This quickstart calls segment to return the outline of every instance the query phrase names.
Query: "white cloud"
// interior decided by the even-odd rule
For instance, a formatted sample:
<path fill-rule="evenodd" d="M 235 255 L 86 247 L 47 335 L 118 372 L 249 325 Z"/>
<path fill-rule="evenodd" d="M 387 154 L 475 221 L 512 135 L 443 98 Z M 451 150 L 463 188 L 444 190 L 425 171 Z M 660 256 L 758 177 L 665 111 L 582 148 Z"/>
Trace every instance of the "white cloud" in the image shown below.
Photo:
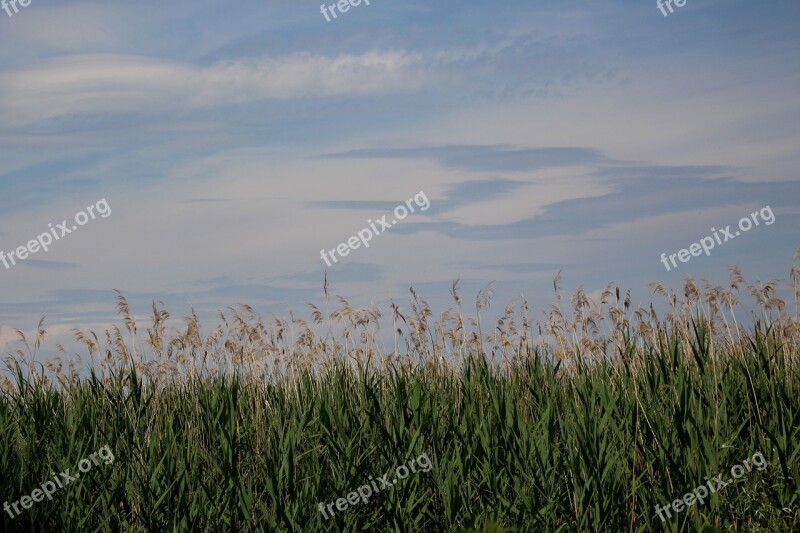
<path fill-rule="evenodd" d="M 73 336 L 72 331 L 75 326 L 67 324 L 45 324 L 44 328 L 46 332 L 45 340 L 38 352 L 51 351 L 55 347 L 55 343 L 61 343 L 65 344 L 71 340 Z M 17 332 L 13 327 L 5 325 L 0 325 L 0 354 L 5 355 L 9 353 L 13 354 L 15 350 L 20 349 L 27 353 L 25 345 L 22 342 Z M 37 332 L 36 328 L 31 328 L 22 331 L 32 348 L 36 338 Z"/>
<path fill-rule="evenodd" d="M 207 108 L 267 99 L 286 99 L 314 96 L 319 97 L 412 91 L 424 85 L 430 78 L 417 56 L 403 52 L 381 52 L 373 51 L 358 55 L 343 54 L 329 57 L 307 53 L 299 53 L 277 58 L 224 60 L 205 67 L 199 67 L 188 63 L 141 56 L 104 54 L 87 54 L 59 57 L 0 74 L 0 116 L 6 124 L 24 124 L 76 113 L 129 112 L 159 112 L 171 109 L 190 109 Z"/>

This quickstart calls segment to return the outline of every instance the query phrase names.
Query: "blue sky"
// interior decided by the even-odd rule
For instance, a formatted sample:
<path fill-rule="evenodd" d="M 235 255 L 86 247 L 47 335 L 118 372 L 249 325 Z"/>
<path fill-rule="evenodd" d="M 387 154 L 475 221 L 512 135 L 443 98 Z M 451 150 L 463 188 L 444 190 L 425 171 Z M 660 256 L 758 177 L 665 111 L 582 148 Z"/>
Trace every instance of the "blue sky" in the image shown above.
<path fill-rule="evenodd" d="M 57 339 L 74 327 L 101 327 L 114 321 L 114 288 L 126 293 L 138 313 L 147 314 L 151 300 L 161 300 L 179 317 L 193 305 L 209 326 L 216 310 L 244 301 L 266 316 L 322 301 L 322 277 L 327 268 L 332 291 L 359 305 L 405 299 L 412 284 L 438 310 L 449 304 L 448 289 L 457 277 L 470 297 L 493 279 L 498 309 L 522 291 L 538 311 L 552 302 L 552 278 L 562 269 L 565 288 L 597 293 L 611 281 L 632 290 L 637 301 L 651 301 L 651 280 L 678 288 L 686 275 L 724 284 L 729 265 L 740 264 L 748 280 L 787 278 L 800 228 L 800 5 L 795 1 L 690 0 L 665 18 L 653 2 L 510 1 L 506 2 L 371 0 L 327 23 L 316 1 L 63 2 L 35 0 L 12 17 L 0 14 L 0 250 L 10 251 L 104 197 L 113 211 L 8 270 L 0 266 L 0 350 L 14 337 L 11 327 L 29 331 L 43 314 Z M 432 203 L 328 269 L 319 255 L 423 190 Z M 768 204 L 777 218 L 667 273 L 659 254 L 672 253 Z"/>

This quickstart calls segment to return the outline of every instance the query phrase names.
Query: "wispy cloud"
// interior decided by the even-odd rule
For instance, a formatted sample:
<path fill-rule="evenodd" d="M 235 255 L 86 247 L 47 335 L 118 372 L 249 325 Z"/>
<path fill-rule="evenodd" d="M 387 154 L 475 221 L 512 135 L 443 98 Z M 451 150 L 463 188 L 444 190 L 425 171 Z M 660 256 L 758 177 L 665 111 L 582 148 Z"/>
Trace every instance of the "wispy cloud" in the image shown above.
<path fill-rule="evenodd" d="M 731 168 L 719 166 L 700 167 L 696 166 L 649 166 L 632 168 L 599 169 L 596 176 L 612 187 L 608 193 L 597 196 L 574 198 L 545 205 L 541 213 L 511 223 L 470 225 L 456 222 L 420 222 L 410 221 L 395 229 L 396 233 L 410 234 L 429 230 L 451 237 L 472 240 L 503 240 L 586 234 L 590 231 L 618 224 L 642 220 L 657 216 L 731 206 L 749 202 L 762 202 L 777 207 L 796 205 L 800 192 L 800 180 L 773 182 L 746 182 L 727 177 L 708 177 L 720 173 L 729 173 Z"/>
<path fill-rule="evenodd" d="M 453 210 L 460 207 L 499 198 L 518 190 L 530 184 L 523 181 L 501 178 L 487 178 L 487 179 L 463 181 L 447 185 L 442 198 L 437 198 L 430 211 L 420 212 L 420 214 L 427 216 Z M 333 200 L 307 202 L 306 205 L 343 210 L 363 210 L 377 213 L 390 211 L 402 203 L 402 198 L 395 201 Z"/>
<path fill-rule="evenodd" d="M 556 147 L 522 148 L 505 145 L 462 145 L 460 146 L 447 146 L 412 148 L 391 148 L 354 150 L 320 156 L 328 158 L 400 159 L 431 159 L 446 167 L 471 170 L 478 172 L 529 172 L 551 167 L 605 163 L 613 163 L 596 150 L 577 147 Z"/>
<path fill-rule="evenodd" d="M 77 113 L 154 113 L 168 110 L 209 108 L 269 99 L 290 99 L 314 96 L 320 97 L 361 95 L 410 91 L 420 88 L 431 77 L 421 66 L 420 57 L 402 52 L 371 51 L 359 55 L 343 54 L 332 56 L 297 53 L 278 58 L 230 59 L 203 66 L 151 57 L 105 54 L 83 54 L 53 58 L 0 74 L 0 115 L 6 123 L 24 124 Z"/>

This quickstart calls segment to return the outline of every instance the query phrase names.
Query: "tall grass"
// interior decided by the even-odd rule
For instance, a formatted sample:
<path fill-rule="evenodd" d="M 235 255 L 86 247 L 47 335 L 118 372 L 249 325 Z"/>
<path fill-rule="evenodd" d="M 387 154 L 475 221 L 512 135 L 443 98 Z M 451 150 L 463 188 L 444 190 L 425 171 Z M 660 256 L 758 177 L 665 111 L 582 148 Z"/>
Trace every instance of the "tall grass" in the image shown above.
<path fill-rule="evenodd" d="M 795 312 L 775 296 L 776 281 L 748 287 L 758 309 L 748 328 L 734 315 L 745 280 L 733 268 L 728 287 L 698 286 L 688 278 L 681 298 L 656 285 L 654 291 L 667 297 L 670 310 L 660 319 L 654 309 L 631 308 L 629 296 L 610 286 L 598 306 L 580 289 L 566 308 L 556 279 L 556 302 L 540 323 L 529 319 L 527 302 L 509 306 L 491 332 L 483 332 L 480 320 L 466 317 L 456 283 L 453 287 L 454 306 L 434 320 L 429 306 L 412 289 L 408 313 L 393 304 L 388 318 L 375 309 L 353 309 L 343 298 L 330 314 L 312 306 L 311 324 L 293 317 L 263 322 L 247 305 L 220 314 L 220 324 L 205 336 L 194 312 L 179 331 L 168 331 L 169 312 L 156 304 L 143 337 L 123 295 L 117 299 L 124 326 L 100 334 L 75 332 L 95 363 L 89 376 L 82 377 L 75 362 L 57 358 L 37 367 L 36 354 L 46 335 L 43 325 L 8 362 L 14 374 L 0 397 L 0 497 L 13 502 L 108 443 L 116 462 L 96 468 L 15 519 L 3 514 L 5 531 L 458 531 L 462 530 L 579 531 L 727 530 L 786 531 L 800 528 L 800 359 L 798 355 L 800 268 L 791 270 Z M 663 524 L 653 511 L 759 451 L 769 464 Z M 317 504 L 330 503 L 424 452 L 431 458 L 433 470 L 419 473 L 326 521 Z M 379 347 L 381 318 L 392 320 L 394 350 Z M 476 299 L 476 317 L 490 305 L 488 288 Z"/>

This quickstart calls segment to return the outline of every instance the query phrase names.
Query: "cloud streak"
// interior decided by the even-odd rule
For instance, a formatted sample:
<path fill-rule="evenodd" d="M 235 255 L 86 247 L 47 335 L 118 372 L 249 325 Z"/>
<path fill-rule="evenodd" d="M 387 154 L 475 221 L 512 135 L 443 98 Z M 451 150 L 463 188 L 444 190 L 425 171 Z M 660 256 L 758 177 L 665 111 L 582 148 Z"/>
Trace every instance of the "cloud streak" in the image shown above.
<path fill-rule="evenodd" d="M 552 167 L 609 163 L 614 161 L 604 157 L 599 151 L 580 147 L 552 147 L 522 148 L 505 145 L 461 145 L 414 148 L 365 149 L 322 155 L 323 158 L 395 159 L 427 159 L 434 160 L 445 167 L 483 172 L 530 172 Z"/>
<path fill-rule="evenodd" d="M 277 58 L 231 59 L 219 61 L 208 66 L 198 66 L 184 62 L 141 56 L 110 54 L 83 54 L 53 58 L 0 74 L 0 115 L 6 123 L 21 125 L 74 114 L 105 113 L 153 113 L 171 110 L 187 110 L 218 107 L 270 99 L 284 100 L 308 97 L 329 97 L 395 93 L 417 90 L 431 80 L 419 57 L 409 53 L 372 51 L 357 55 L 322 56 L 303 52 Z"/>

